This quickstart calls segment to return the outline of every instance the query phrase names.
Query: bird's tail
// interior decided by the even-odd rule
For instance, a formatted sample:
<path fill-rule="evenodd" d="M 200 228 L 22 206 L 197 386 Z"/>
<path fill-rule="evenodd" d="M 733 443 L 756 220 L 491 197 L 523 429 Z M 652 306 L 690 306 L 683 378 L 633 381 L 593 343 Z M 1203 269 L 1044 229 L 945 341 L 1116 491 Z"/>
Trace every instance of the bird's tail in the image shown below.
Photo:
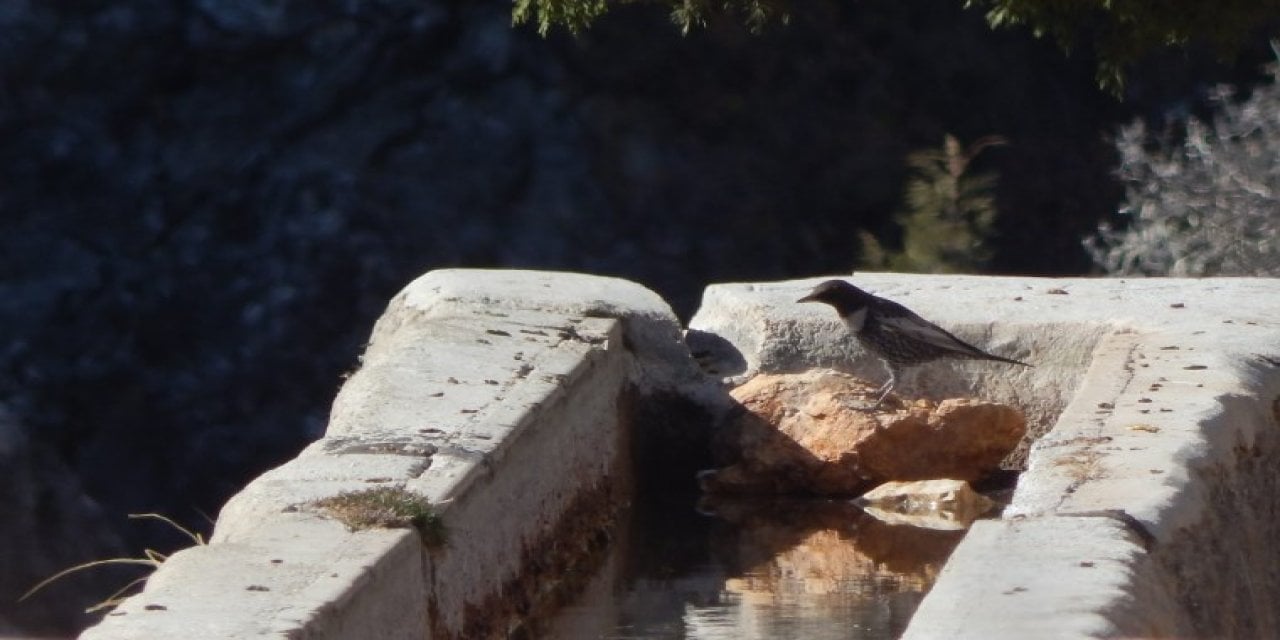
<path fill-rule="evenodd" d="M 1034 365 L 1021 361 L 1003 357 L 981 351 L 981 358 L 983 359 L 1005 363 L 1009 364 L 1029 367 L 1033 367 Z"/>

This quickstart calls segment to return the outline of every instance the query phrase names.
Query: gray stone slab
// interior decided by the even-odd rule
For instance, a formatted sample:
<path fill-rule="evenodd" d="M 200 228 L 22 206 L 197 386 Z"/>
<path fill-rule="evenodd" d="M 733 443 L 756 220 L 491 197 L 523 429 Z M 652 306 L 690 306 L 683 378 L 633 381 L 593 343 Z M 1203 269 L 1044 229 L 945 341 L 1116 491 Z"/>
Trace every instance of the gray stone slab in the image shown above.
<path fill-rule="evenodd" d="M 151 638 L 423 638 L 440 629 L 457 637 L 487 601 L 517 577 L 528 553 L 546 538 L 581 493 L 595 491 L 619 472 L 624 393 L 698 390 L 708 385 L 686 352 L 675 316 L 659 297 L 636 284 L 611 278 L 545 272 L 448 270 L 426 274 L 397 295 L 377 324 L 361 365 L 338 393 L 325 436 L 287 463 L 255 480 L 224 506 L 209 544 L 175 553 L 151 577 L 146 588 L 81 637 L 92 640 Z M 310 504 L 319 498 L 372 487 L 402 487 L 431 499 L 442 515 L 450 540 L 445 547 L 428 552 L 411 529 L 349 531 Z"/>
<path fill-rule="evenodd" d="M 653 293 L 626 281 L 573 274 L 448 270 L 425 275 L 396 297 L 376 327 L 362 366 L 338 394 L 327 435 L 290 462 L 256 480 L 223 509 L 211 545 L 174 554 L 145 588 L 84 638 L 428 638 L 431 625 L 456 632 L 466 624 L 468 609 L 501 591 L 580 489 L 611 474 L 622 393 L 676 393 L 714 405 L 719 396 L 692 364 L 671 311 Z M 904 380 L 903 391 L 935 396 L 973 394 L 1018 405 L 1028 412 L 1036 437 L 1013 503 L 1001 520 L 981 522 L 966 536 L 906 632 L 910 638 L 1143 637 L 1170 635 L 1269 637 L 1280 635 L 1280 513 L 1280 324 L 1280 281 L 1260 279 L 1150 280 L 1043 279 L 859 274 L 853 282 L 903 303 L 981 347 L 1035 363 L 1032 369 L 1007 369 L 984 363 L 942 362 L 922 367 Z M 821 278 L 789 282 L 712 286 L 691 325 L 690 346 L 740 374 L 826 366 L 877 377 L 881 369 L 847 336 L 829 309 L 793 302 Z M 438 501 L 455 541 L 443 552 L 427 553 L 409 530 L 353 532 L 307 508 L 312 499 L 369 486 L 404 486 Z"/>
<path fill-rule="evenodd" d="M 1144 562 L 1143 543 L 1121 522 L 1105 517 L 1075 518 L 1048 517 L 977 522 L 967 534 L 964 543 L 953 553 L 937 582 L 913 618 L 902 640 L 1021 638 L 1156 637 L 1188 637 L 1192 626 L 1165 597 L 1160 616 L 1150 616 L 1157 623 L 1140 629 L 1122 628 L 1116 619 L 1117 607 L 1130 600 L 1136 585 L 1134 567 Z M 998 561 L 991 555 L 992 549 L 1000 549 L 1004 557 Z"/>
<path fill-rule="evenodd" d="M 980 523 L 965 539 L 907 630 L 911 638 L 1143 637 L 1173 635 L 1272 637 L 1280 634 L 1280 617 L 1273 604 L 1280 594 L 1280 517 L 1275 496 L 1280 494 L 1280 322 L 1280 281 L 1273 279 L 1036 279 L 867 273 L 850 277 L 860 287 L 897 301 L 984 349 L 1031 362 L 1035 368 L 1011 369 L 983 363 L 937 362 L 908 375 L 899 392 L 936 397 L 972 394 L 1017 405 L 1027 412 L 1034 436 L 1015 497 L 1002 522 Z M 884 376 L 877 362 L 858 347 L 828 307 L 793 302 L 825 277 L 785 282 L 711 286 L 690 326 L 690 348 L 715 336 L 738 353 L 744 376 L 756 371 L 789 371 L 821 366 L 843 369 L 878 380 Z"/>
<path fill-rule="evenodd" d="M 307 514 L 282 514 L 265 521 L 235 541 L 193 547 L 174 554 L 151 577 L 144 593 L 129 599 L 109 614 L 103 623 L 84 632 L 81 638 L 185 638 L 190 639 L 330 637 L 413 638 L 412 628 L 421 627 L 422 603 L 409 601 L 424 589 L 417 535 L 407 530 L 374 530 L 352 533 L 334 521 Z M 380 620 L 353 634 L 341 632 L 347 621 L 372 619 Z M 379 586 L 375 594 L 369 587 L 376 582 Z"/>

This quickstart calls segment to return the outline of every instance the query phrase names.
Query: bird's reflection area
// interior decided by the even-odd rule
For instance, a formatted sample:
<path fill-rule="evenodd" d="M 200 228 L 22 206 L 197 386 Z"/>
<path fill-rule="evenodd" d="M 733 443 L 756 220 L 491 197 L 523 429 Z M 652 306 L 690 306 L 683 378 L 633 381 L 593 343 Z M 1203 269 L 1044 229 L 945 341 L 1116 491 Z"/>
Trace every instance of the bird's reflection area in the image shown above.
<path fill-rule="evenodd" d="M 861 638 L 888 639 L 898 637 L 964 532 L 886 524 L 866 514 L 847 500 L 801 499 L 701 499 L 691 494 L 638 500 L 629 511 L 607 558 L 579 595 L 543 626 L 538 636 L 559 639 L 696 639 Z"/>

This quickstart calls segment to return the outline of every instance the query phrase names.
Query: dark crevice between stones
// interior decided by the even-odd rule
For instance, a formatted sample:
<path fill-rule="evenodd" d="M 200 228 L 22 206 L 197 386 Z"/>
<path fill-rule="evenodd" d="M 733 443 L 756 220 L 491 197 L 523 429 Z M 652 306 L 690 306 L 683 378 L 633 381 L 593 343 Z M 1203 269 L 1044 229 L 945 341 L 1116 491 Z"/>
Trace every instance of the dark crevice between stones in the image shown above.
<path fill-rule="evenodd" d="M 500 638 L 526 639 L 539 637 L 553 616 L 576 597 L 599 570 L 619 535 L 626 535 L 624 523 L 634 518 L 635 503 L 651 504 L 657 496 L 692 492 L 696 470 L 710 465 L 708 441 L 712 416 L 702 407 L 674 391 L 644 394 L 630 387 L 620 394 L 618 407 L 622 445 L 612 475 L 576 496 L 548 535 L 527 545 L 522 553 L 520 574 L 482 602 L 467 605 L 461 632 L 456 634 L 443 626 L 436 602 L 428 602 L 433 638 L 453 639 Z"/>
<path fill-rule="evenodd" d="M 557 524 L 548 535 L 527 545 L 522 553 L 519 574 L 481 602 L 466 604 L 461 632 L 455 633 L 443 623 L 437 603 L 433 597 L 428 603 L 432 638 L 447 640 L 532 637 L 529 630 L 543 617 L 578 590 L 604 556 L 614 532 L 619 513 L 624 503 L 626 478 L 611 476 L 579 494 L 562 514 Z"/>

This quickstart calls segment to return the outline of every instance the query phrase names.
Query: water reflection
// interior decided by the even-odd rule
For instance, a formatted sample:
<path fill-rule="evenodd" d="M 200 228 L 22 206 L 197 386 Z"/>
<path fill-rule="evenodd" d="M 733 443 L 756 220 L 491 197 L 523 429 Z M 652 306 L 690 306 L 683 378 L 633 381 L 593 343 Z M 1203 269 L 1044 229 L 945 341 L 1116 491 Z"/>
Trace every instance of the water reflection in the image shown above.
<path fill-rule="evenodd" d="M 694 495 L 647 501 L 636 505 L 603 567 L 588 583 L 582 595 L 544 627 L 542 637 L 562 639 L 775 639 L 896 638 L 964 532 L 931 530 L 883 523 L 869 516 L 847 501 L 813 500 L 706 500 L 696 504 Z"/>

